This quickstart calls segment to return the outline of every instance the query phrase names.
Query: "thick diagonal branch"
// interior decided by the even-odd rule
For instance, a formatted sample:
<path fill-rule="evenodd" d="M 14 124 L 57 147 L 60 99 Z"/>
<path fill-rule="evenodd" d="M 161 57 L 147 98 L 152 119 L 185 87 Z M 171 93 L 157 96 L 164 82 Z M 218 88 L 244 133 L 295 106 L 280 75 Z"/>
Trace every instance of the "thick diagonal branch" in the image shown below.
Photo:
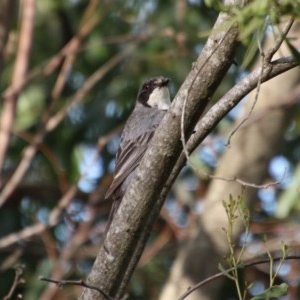
<path fill-rule="evenodd" d="M 175 98 L 172 107 L 163 120 L 155 135 L 151 144 L 136 172 L 136 176 L 132 181 L 123 199 L 119 209 L 113 221 L 104 244 L 101 248 L 92 270 L 88 278 L 88 283 L 97 286 L 107 294 L 114 296 L 118 293 L 118 289 L 126 274 L 126 280 L 129 280 L 128 268 L 131 264 L 130 274 L 135 267 L 131 259 L 138 260 L 140 253 L 134 252 L 139 243 L 139 237 L 146 230 L 152 230 L 153 223 L 148 220 L 164 185 L 182 150 L 182 144 L 180 140 L 180 126 L 183 101 L 187 96 L 185 112 L 186 112 L 185 136 L 189 137 L 193 129 L 215 90 L 226 73 L 232 62 L 237 43 L 238 29 L 233 27 L 220 33 L 220 29 L 228 20 L 226 15 L 220 14 L 215 26 L 218 30 L 213 31 L 204 48 Z M 104 299 L 96 292 L 86 288 L 80 299 Z M 144 229 L 147 223 L 148 228 Z M 136 257 L 132 258 L 135 253 Z"/>

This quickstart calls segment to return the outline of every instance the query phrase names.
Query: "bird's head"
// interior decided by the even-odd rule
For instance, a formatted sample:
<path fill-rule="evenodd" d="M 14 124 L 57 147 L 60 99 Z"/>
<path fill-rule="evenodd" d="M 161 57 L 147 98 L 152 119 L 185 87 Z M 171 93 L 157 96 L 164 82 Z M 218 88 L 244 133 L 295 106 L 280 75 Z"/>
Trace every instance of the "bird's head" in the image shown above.
<path fill-rule="evenodd" d="M 156 77 L 154 77 L 146 81 L 141 87 L 138 94 L 137 101 L 143 105 L 143 106 L 148 107 L 156 108 L 160 110 L 167 110 L 170 106 L 171 104 L 169 90 L 168 85 L 170 80 L 171 79 L 160 76 Z"/>

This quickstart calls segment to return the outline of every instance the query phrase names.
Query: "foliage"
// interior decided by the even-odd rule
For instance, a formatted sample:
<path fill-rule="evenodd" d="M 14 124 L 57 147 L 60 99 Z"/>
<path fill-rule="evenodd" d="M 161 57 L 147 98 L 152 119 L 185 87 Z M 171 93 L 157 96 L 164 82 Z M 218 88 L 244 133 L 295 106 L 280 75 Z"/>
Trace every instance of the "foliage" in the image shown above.
<path fill-rule="evenodd" d="M 214 0 L 206 0 L 205 2 L 207 6 L 213 8 L 218 11 L 230 14 L 231 18 L 228 27 L 234 24 L 240 27 L 240 36 L 239 36 L 241 43 L 247 47 L 247 53 L 244 58 L 242 66 L 247 68 L 257 53 L 258 50 L 261 50 L 261 46 L 266 29 L 271 26 L 279 26 L 282 18 L 292 18 L 296 20 L 300 18 L 300 5 L 299 1 L 287 0 L 282 1 L 272 0 L 253 0 L 245 6 L 237 6 L 239 5 L 232 6 L 224 5 L 222 1 Z M 289 43 L 289 46 L 293 52 L 292 52 L 296 57 L 300 54 L 292 48 L 294 47 Z"/>
<path fill-rule="evenodd" d="M 219 268 L 225 276 L 234 281 L 238 295 L 238 299 L 242 300 L 246 299 L 250 289 L 253 283 L 245 282 L 241 283 L 240 277 L 240 273 L 243 267 L 243 256 L 245 252 L 249 237 L 250 217 L 250 213 L 243 198 L 238 196 L 238 199 L 234 199 L 231 195 L 228 202 L 223 201 L 223 205 L 228 219 L 228 227 L 223 229 L 226 235 L 226 239 L 228 243 L 230 252 L 226 259 L 229 269 L 225 269 L 220 263 Z M 288 254 L 288 248 L 282 241 L 282 255 L 274 273 L 274 260 L 270 252 L 267 248 L 267 240 L 265 240 L 267 252 L 270 263 L 269 276 L 270 278 L 269 283 L 269 287 L 258 294 L 251 298 L 251 300 L 278 298 L 287 294 L 288 286 L 285 282 L 277 286 L 275 283 L 276 278 Z M 237 222 L 242 222 L 244 230 L 244 239 L 241 247 L 237 250 L 233 236 L 234 227 Z M 242 291 L 241 285 L 245 287 Z"/>

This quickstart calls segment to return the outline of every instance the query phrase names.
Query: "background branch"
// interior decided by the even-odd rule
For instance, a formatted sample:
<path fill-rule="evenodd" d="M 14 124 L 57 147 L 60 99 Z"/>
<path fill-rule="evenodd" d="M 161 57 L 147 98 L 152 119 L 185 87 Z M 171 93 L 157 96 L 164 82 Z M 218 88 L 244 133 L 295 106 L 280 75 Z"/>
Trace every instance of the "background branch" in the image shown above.
<path fill-rule="evenodd" d="M 33 28 L 34 24 L 35 10 L 35 0 L 24 0 L 22 6 L 21 27 L 19 39 L 19 43 L 14 70 L 11 81 L 11 85 L 18 90 L 23 84 L 23 79 L 26 75 L 29 62 L 29 57 L 32 45 Z M 3 108 L 1 112 L 0 125 L 0 170 L 2 170 L 5 156 L 7 148 L 9 143 L 11 131 L 13 124 L 17 100 L 20 93 L 16 93 L 5 97 L 4 100 L 4 104 Z M 2 184 L 0 180 L 0 188 Z"/>

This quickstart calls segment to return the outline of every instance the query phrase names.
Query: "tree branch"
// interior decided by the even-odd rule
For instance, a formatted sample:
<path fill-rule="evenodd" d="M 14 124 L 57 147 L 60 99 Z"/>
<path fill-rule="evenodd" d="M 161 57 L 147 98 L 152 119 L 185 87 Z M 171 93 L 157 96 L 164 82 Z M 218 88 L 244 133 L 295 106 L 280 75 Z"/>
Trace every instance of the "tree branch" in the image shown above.
<path fill-rule="evenodd" d="M 14 70 L 12 76 L 12 86 L 20 91 L 20 87 L 23 86 L 23 81 L 26 74 L 29 62 L 29 57 L 31 49 L 32 43 L 33 29 L 35 13 L 35 0 L 28 0 L 24 1 L 23 0 L 22 11 L 21 29 L 20 31 L 18 49 Z M 19 93 L 14 94 L 10 95 L 4 97 L 4 103 L 3 108 L 1 113 L 0 128 L 0 170 L 2 169 L 6 153 L 10 138 L 11 129 L 13 125 L 17 101 L 18 99 Z M 2 184 L 0 181 L 0 187 Z"/>
<path fill-rule="evenodd" d="M 101 294 L 103 296 L 108 300 L 114 300 L 114 299 L 105 294 L 105 293 L 98 288 L 94 286 L 91 286 L 87 284 L 82 280 L 58 280 L 41 276 L 39 279 L 42 281 L 43 281 L 56 284 L 59 288 L 62 288 L 67 285 L 72 285 L 81 286 L 89 289 L 94 290 Z"/>
<path fill-rule="evenodd" d="M 156 132 L 149 148 L 136 172 L 134 178 L 131 182 L 112 223 L 87 281 L 89 284 L 97 286 L 107 294 L 120 297 L 123 291 L 119 291 L 120 284 L 125 287 L 141 254 L 142 246 L 138 252 L 134 251 L 139 244 L 139 237 L 145 232 L 146 237 L 153 227 L 152 211 L 156 206 L 156 202 L 171 171 L 181 152 L 182 146 L 180 139 L 180 126 L 183 101 L 187 96 L 186 109 L 185 136 L 189 137 L 200 116 L 203 112 L 210 98 L 232 63 L 237 43 L 238 30 L 234 27 L 220 32 L 220 28 L 228 23 L 228 16 L 220 14 L 212 34 L 208 40 L 203 50 L 176 96 L 171 107 Z M 89 289 L 85 289 L 80 299 L 104 299 L 100 295 Z M 125 273 L 127 282 L 123 282 Z"/>
<path fill-rule="evenodd" d="M 158 128 L 148 149 L 130 184 L 112 223 L 89 276 L 87 280 L 89 284 L 98 286 L 109 295 L 114 296 L 118 299 L 122 296 L 139 258 L 166 196 L 172 184 L 186 161 L 184 154 L 179 157 L 182 147 L 180 140 L 181 135 L 180 131 L 182 110 L 185 104 L 185 118 L 184 134 L 188 139 L 191 133 L 214 91 L 225 74 L 232 61 L 236 46 L 237 28 L 231 28 L 226 31 L 220 32 L 220 28 L 226 23 L 226 18 L 222 13 L 214 26 L 219 30 L 214 30 L 197 61 L 177 94 L 169 111 Z M 243 97 L 256 87 L 259 79 L 263 82 L 275 76 L 296 66 L 296 62 L 291 57 L 275 61 L 269 64 L 268 68 L 259 69 L 252 73 L 227 93 L 202 119 L 197 132 L 187 143 L 187 149 L 190 151 L 196 148 L 199 144 L 227 113 L 240 102 Z M 80 299 L 104 299 L 90 290 L 85 289 Z M 174 164 L 178 159 L 175 169 Z"/>
<path fill-rule="evenodd" d="M 298 64 L 296 60 L 292 57 L 284 57 L 276 60 L 272 62 L 272 68 L 269 73 L 265 70 L 261 75 L 261 68 L 256 69 L 234 86 L 203 116 L 196 126 L 197 130 L 188 141 L 186 146 L 189 153 L 195 150 L 208 135 L 227 114 L 232 109 L 249 93 L 257 86 L 257 84 L 261 77 L 262 82 L 269 80 L 297 66 Z M 158 205 L 165 197 L 180 171 L 186 163 L 186 156 L 183 152 L 179 158 L 170 175 L 161 194 L 160 199 L 157 203 Z"/>
<path fill-rule="evenodd" d="M 219 272 L 198 283 L 191 287 L 189 287 L 187 291 L 178 298 L 178 300 L 183 300 L 187 298 L 191 293 L 198 289 L 202 287 L 206 284 L 221 277 L 226 276 L 224 272 Z M 270 258 L 265 258 L 267 259 L 263 259 L 256 261 L 243 263 L 240 267 L 242 269 L 243 267 L 243 269 L 254 266 L 263 264 L 270 263 Z M 285 260 L 299 260 L 300 258 L 300 257 L 296 255 L 286 256 Z M 273 262 L 282 260 L 282 257 L 275 257 L 277 258 L 272 258 Z M 232 268 L 224 270 L 227 272 L 229 272 L 234 268 Z"/>

